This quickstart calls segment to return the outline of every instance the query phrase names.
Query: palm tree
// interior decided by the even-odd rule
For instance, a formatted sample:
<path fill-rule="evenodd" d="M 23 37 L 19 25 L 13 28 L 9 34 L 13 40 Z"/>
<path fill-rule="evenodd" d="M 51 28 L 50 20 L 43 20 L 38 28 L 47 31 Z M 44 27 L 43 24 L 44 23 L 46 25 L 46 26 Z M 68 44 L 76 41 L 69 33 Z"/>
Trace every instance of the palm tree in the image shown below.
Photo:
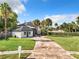
<path fill-rule="evenodd" d="M 37 27 L 40 26 L 40 21 L 37 19 L 36 18 L 33 22 L 33 25 Z"/>
<path fill-rule="evenodd" d="M 49 18 L 48 17 L 45 21 L 47 22 L 45 22 L 46 26 L 50 27 L 48 26 L 52 26 L 52 20 Z"/>
<path fill-rule="evenodd" d="M 79 16 L 75 19 L 78 19 L 76 21 L 79 26 Z"/>
<path fill-rule="evenodd" d="M 71 23 L 73 27 L 73 28 L 75 31 L 76 33 L 77 27 L 78 27 L 76 23 L 72 21 Z"/>
<path fill-rule="evenodd" d="M 57 30 L 58 24 L 58 23 L 53 24 L 55 25 L 55 26 Z"/>
<path fill-rule="evenodd" d="M 1 12 L 3 20 L 4 18 L 5 24 L 5 39 L 7 39 L 7 22 L 9 14 L 11 11 L 11 9 L 7 3 L 5 3 L 1 4 L 0 8 L 1 6 Z"/>
<path fill-rule="evenodd" d="M 65 22 L 59 26 L 59 28 L 65 31 L 69 31 L 68 23 L 65 23 Z"/>
<path fill-rule="evenodd" d="M 43 20 L 43 22 L 42 20 L 40 24 L 41 28 L 43 28 L 47 25 L 45 25 L 45 20 Z"/>

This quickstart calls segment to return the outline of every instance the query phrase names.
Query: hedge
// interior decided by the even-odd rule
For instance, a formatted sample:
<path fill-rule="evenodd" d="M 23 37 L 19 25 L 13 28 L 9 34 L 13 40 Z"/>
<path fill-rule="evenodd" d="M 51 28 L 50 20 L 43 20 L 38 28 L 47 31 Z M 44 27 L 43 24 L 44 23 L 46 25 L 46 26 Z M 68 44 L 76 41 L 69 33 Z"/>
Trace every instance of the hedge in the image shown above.
<path fill-rule="evenodd" d="M 69 32 L 59 33 L 61 32 L 57 33 L 53 32 L 49 32 L 48 35 L 57 36 L 79 36 L 79 32 Z"/>

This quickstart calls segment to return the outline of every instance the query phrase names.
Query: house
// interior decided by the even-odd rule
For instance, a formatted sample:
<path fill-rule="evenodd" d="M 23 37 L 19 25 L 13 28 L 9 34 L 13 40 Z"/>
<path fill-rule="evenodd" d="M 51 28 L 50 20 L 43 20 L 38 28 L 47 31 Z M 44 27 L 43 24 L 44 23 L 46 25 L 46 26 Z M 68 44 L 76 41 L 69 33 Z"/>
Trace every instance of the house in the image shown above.
<path fill-rule="evenodd" d="M 31 22 L 26 22 L 28 23 L 25 23 L 18 25 L 16 29 L 12 31 L 12 36 L 19 38 L 23 38 L 37 36 L 35 35 L 41 34 L 40 28 L 36 27 L 35 28 Z"/>

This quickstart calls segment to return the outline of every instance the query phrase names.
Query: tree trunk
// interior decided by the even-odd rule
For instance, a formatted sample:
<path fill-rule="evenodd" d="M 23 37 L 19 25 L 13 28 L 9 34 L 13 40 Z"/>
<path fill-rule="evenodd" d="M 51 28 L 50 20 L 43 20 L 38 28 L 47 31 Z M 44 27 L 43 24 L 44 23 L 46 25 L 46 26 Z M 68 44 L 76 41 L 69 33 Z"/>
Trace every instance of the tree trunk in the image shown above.
<path fill-rule="evenodd" d="M 8 15 L 5 7 L 4 19 L 5 23 L 5 40 L 7 40 L 7 15 Z"/>
<path fill-rule="evenodd" d="M 7 18 L 5 16 L 5 40 L 7 40 Z"/>

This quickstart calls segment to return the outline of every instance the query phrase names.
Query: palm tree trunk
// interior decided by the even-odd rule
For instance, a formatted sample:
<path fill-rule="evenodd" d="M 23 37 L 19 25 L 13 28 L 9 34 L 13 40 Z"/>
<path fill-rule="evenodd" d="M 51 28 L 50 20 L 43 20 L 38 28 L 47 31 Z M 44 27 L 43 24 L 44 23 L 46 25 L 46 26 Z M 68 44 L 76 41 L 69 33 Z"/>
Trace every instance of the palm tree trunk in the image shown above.
<path fill-rule="evenodd" d="M 5 26 L 5 40 L 7 40 L 7 16 L 6 7 L 5 10 L 4 16 Z"/>
<path fill-rule="evenodd" d="M 7 18 L 5 16 L 5 38 L 7 41 Z"/>

